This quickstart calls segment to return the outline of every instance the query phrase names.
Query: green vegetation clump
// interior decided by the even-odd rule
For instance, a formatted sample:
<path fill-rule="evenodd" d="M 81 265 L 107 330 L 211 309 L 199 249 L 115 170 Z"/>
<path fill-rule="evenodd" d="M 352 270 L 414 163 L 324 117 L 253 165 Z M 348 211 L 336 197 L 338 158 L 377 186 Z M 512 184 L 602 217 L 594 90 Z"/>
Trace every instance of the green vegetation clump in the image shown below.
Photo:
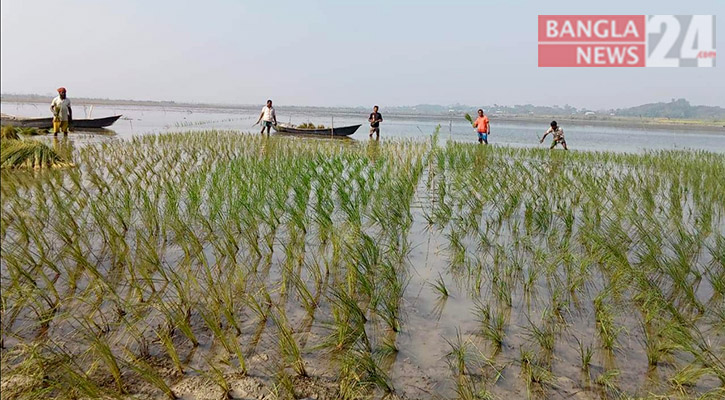
<path fill-rule="evenodd" d="M 0 140 L 18 140 L 19 138 L 19 130 L 13 126 L 7 125 L 9 126 L 3 126 L 0 132 L 1 132 Z"/>
<path fill-rule="evenodd" d="M 37 135 L 39 131 L 35 128 L 16 128 L 12 126 L 4 126 L 1 131 L 0 148 L 0 168 L 5 169 L 28 168 L 36 169 L 43 168 L 60 168 L 73 165 L 68 162 L 53 149 L 41 142 L 34 140 L 22 140 L 19 135 Z"/>
<path fill-rule="evenodd" d="M 323 125 L 317 125 L 317 127 L 314 123 L 308 122 L 309 123 L 304 123 L 296 126 L 296 128 L 303 129 L 328 129 Z"/>

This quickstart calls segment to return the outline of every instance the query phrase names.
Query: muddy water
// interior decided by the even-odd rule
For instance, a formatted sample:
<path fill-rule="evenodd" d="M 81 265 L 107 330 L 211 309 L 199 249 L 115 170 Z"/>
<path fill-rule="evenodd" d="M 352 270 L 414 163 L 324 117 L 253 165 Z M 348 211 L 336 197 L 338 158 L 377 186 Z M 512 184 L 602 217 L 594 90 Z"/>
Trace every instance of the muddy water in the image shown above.
<path fill-rule="evenodd" d="M 96 106 L 92 108 L 77 103 L 74 107 L 76 118 L 97 117 L 122 114 L 123 118 L 109 128 L 121 139 L 140 134 L 203 129 L 230 129 L 256 133 L 260 127 L 251 127 L 259 115 L 259 108 L 241 108 L 237 110 L 206 108 L 164 108 L 144 106 Z M 567 142 L 571 149 L 623 152 L 640 152 L 648 150 L 693 149 L 725 153 L 725 129 L 686 131 L 641 126 L 625 127 L 594 126 L 580 123 L 561 126 L 565 129 Z M 381 128 L 383 138 L 413 138 L 428 137 L 437 125 L 441 125 L 441 138 L 459 141 L 476 142 L 476 136 L 466 121 L 458 116 L 455 120 L 444 116 L 437 118 L 400 117 L 383 113 L 385 120 Z M 538 143 L 538 139 L 548 126 L 539 124 L 515 122 L 497 122 L 496 117 L 492 117 L 492 132 L 490 139 L 491 144 L 521 147 L 545 146 Z M 336 115 L 333 120 L 328 113 L 305 111 L 286 112 L 282 105 L 277 110 L 279 122 L 300 124 L 307 121 L 319 124 L 340 126 L 363 124 L 351 138 L 357 140 L 368 140 L 367 115 L 363 112 L 359 115 Z M 34 103 L 7 103 L 0 103 L 0 111 L 7 114 L 32 117 L 48 116 L 48 104 Z"/>

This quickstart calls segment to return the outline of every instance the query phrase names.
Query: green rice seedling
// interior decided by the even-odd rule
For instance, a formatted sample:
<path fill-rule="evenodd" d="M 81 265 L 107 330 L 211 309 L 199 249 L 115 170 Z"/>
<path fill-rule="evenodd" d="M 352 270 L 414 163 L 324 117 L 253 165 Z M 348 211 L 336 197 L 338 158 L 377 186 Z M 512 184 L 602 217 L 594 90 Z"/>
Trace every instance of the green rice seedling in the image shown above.
<path fill-rule="evenodd" d="M 319 347 L 324 348 L 331 348 L 336 352 L 341 352 L 351 349 L 356 343 L 360 342 L 366 348 L 370 350 L 372 349 L 365 327 L 366 318 L 364 313 L 359 307 L 356 301 L 349 296 L 344 290 L 333 289 L 329 299 L 331 303 L 332 312 L 334 320 L 330 334 Z"/>
<path fill-rule="evenodd" d="M 270 393 L 273 399 L 282 400 L 293 400 L 297 398 L 295 391 L 295 385 L 293 379 L 287 371 L 284 364 L 279 364 L 274 367 L 274 371 L 272 374 L 274 381 L 273 387 L 270 389 Z"/>
<path fill-rule="evenodd" d="M 700 379 L 705 375 L 711 373 L 710 369 L 691 363 L 680 369 L 671 377 L 668 380 L 671 385 L 677 390 L 683 394 L 686 394 L 689 389 L 695 386 Z"/>
<path fill-rule="evenodd" d="M 429 284 L 431 288 L 432 288 L 438 293 L 439 297 L 444 299 L 449 297 L 449 293 L 444 281 L 440 273 L 439 272 L 439 277 L 434 282 L 430 282 Z"/>
<path fill-rule="evenodd" d="M 504 277 L 505 278 L 494 280 L 494 289 L 497 300 L 503 305 L 510 308 L 513 304 L 513 299 L 512 290 L 509 279 Z"/>
<path fill-rule="evenodd" d="M 483 327 L 482 332 L 483 336 L 489 340 L 493 344 L 495 353 L 500 350 L 505 338 L 505 333 L 506 317 L 503 311 L 499 310 Z"/>
<path fill-rule="evenodd" d="M 468 355 L 468 344 L 462 340 L 460 331 L 457 327 L 456 332 L 456 339 L 452 342 L 447 339 L 446 340 L 451 349 L 449 353 L 446 356 L 448 359 L 450 365 L 458 377 L 466 374 L 466 362 Z"/>
<path fill-rule="evenodd" d="M 169 399 L 174 400 L 178 399 L 178 397 L 168 385 L 156 369 L 142 358 L 136 356 L 126 347 L 124 347 L 125 359 L 123 359 L 123 364 L 134 371 L 143 379 L 158 389 Z"/>
<path fill-rule="evenodd" d="M 622 329 L 615 326 L 614 318 L 610 306 L 606 303 L 604 303 L 601 293 L 597 298 L 594 299 L 594 304 L 595 314 L 599 336 L 602 342 L 602 346 L 606 349 L 611 350 L 615 347 L 618 335 L 621 330 Z"/>
<path fill-rule="evenodd" d="M 200 308 L 198 310 L 200 315 L 206 324 L 207 328 L 213 333 L 215 337 L 226 351 L 228 355 L 235 355 L 239 363 L 240 372 L 244 374 L 247 372 L 245 358 L 236 336 L 229 334 L 222 329 L 221 324 L 221 315 L 217 309 L 204 310 Z"/>
<path fill-rule="evenodd" d="M 715 388 L 703 394 L 699 397 L 698 396 L 698 400 L 714 400 L 721 399 L 725 397 L 725 388 L 721 387 Z"/>
<path fill-rule="evenodd" d="M 383 296 L 377 303 L 379 304 L 376 309 L 376 313 L 385 323 L 391 331 L 396 333 L 401 331 L 400 319 L 400 306 L 399 308 L 400 297 L 391 294 L 387 296 Z"/>
<path fill-rule="evenodd" d="M 201 370 L 197 370 L 201 375 L 206 377 L 212 382 L 219 387 L 222 392 L 221 399 L 228 400 L 233 400 L 231 385 L 229 381 L 224 374 L 223 371 L 216 366 L 217 362 L 207 356 L 206 360 L 206 364 L 209 368 L 208 372 Z"/>
<path fill-rule="evenodd" d="M 79 325 L 84 331 L 86 339 L 92 344 L 92 348 L 94 352 L 104 363 L 113 377 L 116 389 L 119 393 L 125 393 L 125 387 L 122 375 L 120 364 L 109 343 L 106 338 L 94 332 L 92 325 L 91 320 L 86 317 L 85 319 L 77 321 Z"/>
<path fill-rule="evenodd" d="M 365 349 L 352 349 L 345 354 L 341 362 L 340 391 L 342 398 L 350 398 L 346 396 L 368 392 L 372 388 L 377 388 L 388 394 L 393 393 L 394 389 L 392 382 L 387 373 L 380 368 L 379 361 L 371 352 Z"/>
<path fill-rule="evenodd" d="M 644 322 L 641 323 L 641 329 L 643 333 L 643 339 L 648 362 L 650 366 L 656 366 L 661 362 L 667 360 L 671 360 L 674 352 L 681 350 L 680 346 L 670 339 L 671 326 L 666 322 L 653 321 L 652 323 L 648 324 Z"/>
<path fill-rule="evenodd" d="M 288 275 L 291 282 L 297 293 L 298 297 L 301 301 L 303 305 L 306 310 L 309 317 L 313 317 L 318 305 L 318 301 L 310 292 L 305 283 L 301 279 L 299 274 L 292 273 Z"/>
<path fill-rule="evenodd" d="M 396 335 L 394 331 L 394 334 L 385 336 L 382 341 L 380 347 L 376 352 L 382 356 L 393 356 L 399 353 L 399 349 L 396 343 Z"/>
<path fill-rule="evenodd" d="M 543 327 L 539 327 L 529 319 L 529 328 L 527 328 L 528 334 L 530 337 L 536 341 L 544 352 L 544 353 L 549 355 L 553 352 L 556 341 L 556 333 L 553 328 L 551 324 L 544 323 Z"/>
<path fill-rule="evenodd" d="M 173 339 L 168 329 L 165 329 L 160 327 L 160 328 L 155 330 L 155 334 L 165 350 L 171 359 L 174 366 L 179 374 L 182 375 L 184 374 L 184 367 L 180 357 L 176 348 L 173 342 Z"/>
<path fill-rule="evenodd" d="M 619 369 L 610 369 L 599 375 L 595 380 L 595 383 L 600 386 L 606 391 L 615 393 L 619 393 L 619 389 L 617 381 L 621 373 Z"/>
<path fill-rule="evenodd" d="M 577 337 L 574 337 L 578 345 L 579 354 L 580 358 L 581 370 L 588 374 L 591 362 L 593 355 L 593 351 L 592 344 L 585 346 L 583 344 Z"/>
<path fill-rule="evenodd" d="M 491 310 L 489 305 L 484 303 L 477 299 L 474 300 L 474 304 L 473 313 L 477 316 L 477 320 L 482 326 L 486 326 L 490 323 L 491 317 Z"/>
<path fill-rule="evenodd" d="M 548 369 L 541 365 L 532 351 L 521 348 L 520 351 L 520 357 L 521 373 L 526 385 L 529 396 L 530 398 L 532 391 L 532 385 L 537 385 L 540 387 L 546 385 L 551 385 L 555 379 L 553 375 Z"/>
<path fill-rule="evenodd" d="M 286 316 L 281 309 L 277 309 L 276 313 L 272 313 L 273 320 L 278 329 L 278 335 L 280 351 L 282 356 L 292 367 L 298 376 L 308 376 L 303 359 L 302 360 L 301 351 L 295 338 Z"/>

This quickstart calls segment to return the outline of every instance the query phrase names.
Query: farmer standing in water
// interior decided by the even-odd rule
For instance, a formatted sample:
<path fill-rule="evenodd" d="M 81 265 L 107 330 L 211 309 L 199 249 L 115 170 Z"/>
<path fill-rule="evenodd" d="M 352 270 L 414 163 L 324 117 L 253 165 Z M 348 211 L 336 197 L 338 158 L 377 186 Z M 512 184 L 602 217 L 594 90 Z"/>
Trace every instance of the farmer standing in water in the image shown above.
<path fill-rule="evenodd" d="M 277 125 L 276 114 L 275 110 L 272 105 L 272 100 L 267 100 L 266 106 L 262 110 L 258 120 L 255 124 L 262 121 L 262 128 L 260 132 L 262 134 L 264 134 L 265 127 L 267 130 L 267 135 L 269 135 L 272 125 Z"/>
<path fill-rule="evenodd" d="M 490 132 L 490 126 L 488 117 L 484 115 L 483 109 L 478 109 L 478 116 L 472 125 L 476 128 L 478 135 L 478 139 L 479 143 L 483 143 L 488 144 L 487 136 Z"/>
<path fill-rule="evenodd" d="M 72 120 L 72 113 L 71 102 L 66 96 L 66 90 L 63 86 L 57 89 L 59 95 L 53 99 L 50 108 L 53 114 L 53 132 L 56 137 L 60 131 L 63 131 L 64 136 L 68 136 L 69 125 Z"/>
<path fill-rule="evenodd" d="M 561 143 L 565 150 L 568 150 L 566 142 L 564 136 L 564 132 L 562 128 L 558 126 L 556 121 L 552 121 L 550 124 L 550 128 L 548 129 L 540 140 L 542 144 L 547 135 L 551 133 L 553 137 L 553 141 L 549 149 L 554 149 L 557 144 Z"/>
<path fill-rule="evenodd" d="M 370 123 L 371 129 L 370 127 L 369 135 L 372 139 L 373 134 L 375 134 L 377 139 L 379 139 L 380 131 L 380 124 L 383 120 L 382 115 L 378 112 L 379 108 L 376 104 L 372 110 L 374 111 L 370 115 L 368 120 Z"/>

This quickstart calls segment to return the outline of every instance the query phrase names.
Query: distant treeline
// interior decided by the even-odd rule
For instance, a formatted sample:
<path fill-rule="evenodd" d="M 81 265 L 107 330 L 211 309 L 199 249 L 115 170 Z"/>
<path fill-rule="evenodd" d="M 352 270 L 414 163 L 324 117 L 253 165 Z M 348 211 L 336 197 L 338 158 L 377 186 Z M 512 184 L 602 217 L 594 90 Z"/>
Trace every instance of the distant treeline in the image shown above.
<path fill-rule="evenodd" d="M 685 99 L 680 98 L 667 103 L 662 102 L 646 104 L 634 107 L 622 109 L 616 109 L 615 115 L 638 117 L 637 116 L 659 118 L 690 119 L 725 119 L 725 108 L 714 106 L 693 106 Z"/>

